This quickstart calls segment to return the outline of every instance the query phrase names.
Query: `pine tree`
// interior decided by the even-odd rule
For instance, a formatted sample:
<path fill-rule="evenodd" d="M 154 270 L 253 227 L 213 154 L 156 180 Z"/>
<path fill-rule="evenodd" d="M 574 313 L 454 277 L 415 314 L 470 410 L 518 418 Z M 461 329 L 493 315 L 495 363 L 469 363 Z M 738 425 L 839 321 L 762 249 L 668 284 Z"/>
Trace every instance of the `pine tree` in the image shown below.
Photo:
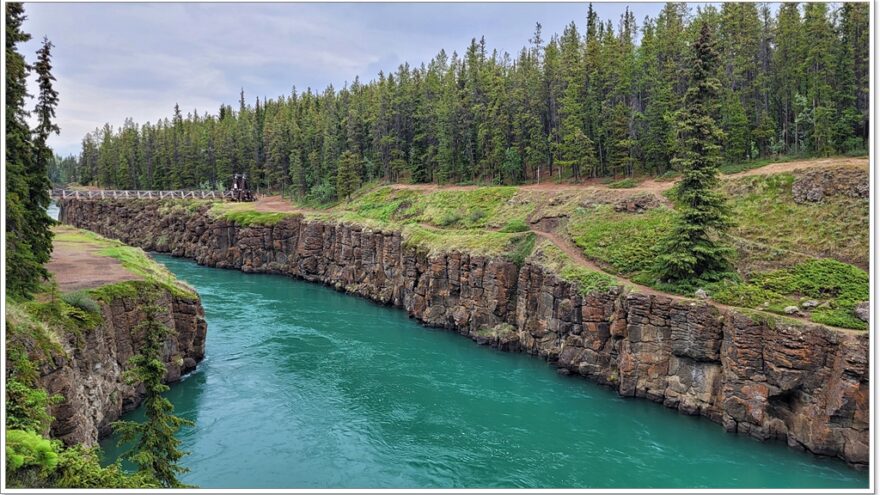
<path fill-rule="evenodd" d="M 699 38 L 693 45 L 695 58 L 690 73 L 690 85 L 685 95 L 684 107 L 680 120 L 681 149 L 674 163 L 683 175 L 673 192 L 677 209 L 676 218 L 672 231 L 663 242 L 662 254 L 658 259 L 658 273 L 662 281 L 671 282 L 715 278 L 728 270 L 730 249 L 719 244 L 717 238 L 729 225 L 723 197 L 717 190 L 720 159 L 720 144 L 723 134 L 716 124 L 714 114 L 721 83 L 715 77 L 718 61 L 718 56 L 713 45 L 709 26 L 703 23 Z"/>
<path fill-rule="evenodd" d="M 174 408 L 170 401 L 161 394 L 170 389 L 164 383 L 166 368 L 162 360 L 162 353 L 165 339 L 173 331 L 159 320 L 163 307 L 157 304 L 157 294 L 149 294 L 150 302 L 143 307 L 144 319 L 136 328 L 137 332 L 143 335 L 144 340 L 139 353 L 129 360 L 130 367 L 126 372 L 126 377 L 131 384 L 143 384 L 145 391 L 144 406 L 146 418 L 144 422 L 126 421 L 115 421 L 112 428 L 120 434 L 120 445 L 135 442 L 134 447 L 124 457 L 138 467 L 138 472 L 143 473 L 154 479 L 167 488 L 177 488 L 186 487 L 178 480 L 178 476 L 189 470 L 179 465 L 178 461 L 188 453 L 179 450 L 180 440 L 175 437 L 176 432 L 183 426 L 193 426 L 193 422 L 173 415 Z"/>
<path fill-rule="evenodd" d="M 26 17 L 21 3 L 5 3 L 6 37 L 6 101 L 5 105 L 6 131 L 5 169 L 6 175 L 6 290 L 8 295 L 18 298 L 28 298 L 48 275 L 43 265 L 49 258 L 51 251 L 51 220 L 45 211 L 49 203 L 49 187 L 48 168 L 54 157 L 46 142 L 49 135 L 58 129 L 53 120 L 58 97 L 52 86 L 50 43 L 46 39 L 38 54 L 37 70 L 40 93 L 36 109 L 38 124 L 33 136 L 25 120 L 29 113 L 25 110 L 26 80 L 31 68 L 17 49 L 16 44 L 30 40 L 30 35 L 20 30 Z"/>
<path fill-rule="evenodd" d="M 350 151 L 346 151 L 339 157 L 336 179 L 336 192 L 339 199 L 344 198 L 349 201 L 351 194 L 356 191 L 360 184 L 360 179 L 359 170 L 361 165 L 359 157 Z"/>

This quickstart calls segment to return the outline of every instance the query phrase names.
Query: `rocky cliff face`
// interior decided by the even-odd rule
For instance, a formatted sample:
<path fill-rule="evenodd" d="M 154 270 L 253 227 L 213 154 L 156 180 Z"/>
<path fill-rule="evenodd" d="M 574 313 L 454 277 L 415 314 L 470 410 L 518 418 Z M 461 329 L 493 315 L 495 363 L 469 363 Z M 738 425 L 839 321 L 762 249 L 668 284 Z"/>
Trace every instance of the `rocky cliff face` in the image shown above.
<path fill-rule="evenodd" d="M 136 354 L 145 336 L 136 329 L 143 318 L 142 308 L 147 303 L 138 297 L 119 297 L 101 305 L 102 321 L 99 326 L 78 336 L 70 333 L 61 344 L 65 355 L 40 361 L 40 384 L 51 394 L 61 394 L 65 400 L 50 411 L 55 418 L 50 434 L 68 444 L 80 443 L 94 446 L 100 437 L 110 432 L 110 423 L 141 403 L 144 391 L 142 386 L 135 387 L 126 383 L 122 373 L 128 368 L 128 359 Z M 165 292 L 155 303 L 168 310 L 159 317 L 161 322 L 176 330 L 165 342 L 163 360 L 167 368 L 166 382 L 178 381 L 183 374 L 194 369 L 204 356 L 205 340 L 207 327 L 200 301 L 181 298 Z"/>
<path fill-rule="evenodd" d="M 699 302 L 623 291 L 619 289 L 582 296 L 572 285 L 536 264 L 526 263 L 520 267 L 506 260 L 454 252 L 430 256 L 406 244 L 398 232 L 374 231 L 355 226 L 290 217 L 270 226 L 241 226 L 206 215 L 205 209 L 167 208 L 156 202 L 66 200 L 61 203 L 61 220 L 146 249 L 192 258 L 204 265 L 252 272 L 277 273 L 328 284 L 345 291 L 401 308 L 425 324 L 452 329 L 479 342 L 506 350 L 527 352 L 547 359 L 564 373 L 580 375 L 615 389 L 622 395 L 647 398 L 687 414 L 702 415 L 730 430 L 763 439 L 785 439 L 789 445 L 819 454 L 839 457 L 856 466 L 866 467 L 869 459 L 869 401 L 868 338 L 866 332 L 844 332 L 815 325 L 797 326 L 766 321 Z"/>

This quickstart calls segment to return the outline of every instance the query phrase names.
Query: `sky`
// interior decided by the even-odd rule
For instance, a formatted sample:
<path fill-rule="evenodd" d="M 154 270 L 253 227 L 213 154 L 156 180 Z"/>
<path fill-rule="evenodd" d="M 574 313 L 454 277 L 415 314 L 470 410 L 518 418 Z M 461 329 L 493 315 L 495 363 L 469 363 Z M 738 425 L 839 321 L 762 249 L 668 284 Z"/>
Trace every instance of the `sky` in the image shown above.
<path fill-rule="evenodd" d="M 252 105 L 256 97 L 272 98 L 309 87 L 322 91 L 329 83 L 338 89 L 358 75 L 363 83 L 374 79 L 379 71 L 392 72 L 404 61 L 416 66 L 428 61 L 441 49 L 463 53 L 472 38 L 485 36 L 488 48 L 515 54 L 531 39 L 536 22 L 541 22 L 545 40 L 574 20 L 583 33 L 588 3 L 302 3 L 298 4 L 114 3 L 27 3 L 24 30 L 34 37 L 19 49 L 31 63 L 44 35 L 53 43 L 54 72 L 60 97 L 57 119 L 62 132 L 49 141 L 59 155 L 78 154 L 82 136 L 107 122 L 118 128 L 128 116 L 140 124 L 170 116 L 177 102 L 185 114 L 194 110 L 216 114 L 221 104 L 237 104 L 241 88 Z M 593 5 L 601 19 L 617 22 L 628 5 L 640 24 L 646 15 L 655 16 L 663 5 L 659 3 L 599 3 Z M 38 93 L 32 77 L 29 93 Z"/>

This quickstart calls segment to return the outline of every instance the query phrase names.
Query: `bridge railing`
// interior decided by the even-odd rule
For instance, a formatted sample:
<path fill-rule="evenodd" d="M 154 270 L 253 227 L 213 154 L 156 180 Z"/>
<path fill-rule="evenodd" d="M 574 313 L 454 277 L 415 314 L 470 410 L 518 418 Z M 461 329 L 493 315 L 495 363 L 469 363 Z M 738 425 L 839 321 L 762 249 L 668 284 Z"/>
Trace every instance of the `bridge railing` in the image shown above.
<path fill-rule="evenodd" d="M 234 197 L 232 191 L 179 190 L 163 191 L 141 190 L 79 190 L 53 189 L 50 194 L 52 198 L 59 199 L 73 198 L 78 199 L 186 199 L 221 199 Z"/>

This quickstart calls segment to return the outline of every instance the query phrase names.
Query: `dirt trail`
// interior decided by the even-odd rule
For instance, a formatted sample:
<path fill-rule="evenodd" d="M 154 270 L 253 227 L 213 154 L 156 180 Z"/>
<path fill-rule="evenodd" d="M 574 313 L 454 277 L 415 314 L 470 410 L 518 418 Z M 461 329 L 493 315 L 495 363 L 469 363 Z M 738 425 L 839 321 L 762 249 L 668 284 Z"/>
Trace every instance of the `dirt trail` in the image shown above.
<path fill-rule="evenodd" d="M 270 196 L 258 196 L 255 201 L 248 203 L 244 203 L 249 207 L 246 209 L 262 212 L 289 212 L 298 213 L 315 212 L 319 210 L 297 207 L 279 195 L 272 195 Z"/>
<path fill-rule="evenodd" d="M 126 270 L 118 260 L 97 254 L 101 248 L 82 242 L 61 241 L 56 239 L 53 243 L 53 250 L 50 261 L 46 266 L 48 270 L 54 277 L 61 292 L 67 292 L 98 287 L 124 281 L 141 279 L 127 270 Z M 55 232 L 76 232 L 72 227 L 61 226 L 54 228 Z"/>

